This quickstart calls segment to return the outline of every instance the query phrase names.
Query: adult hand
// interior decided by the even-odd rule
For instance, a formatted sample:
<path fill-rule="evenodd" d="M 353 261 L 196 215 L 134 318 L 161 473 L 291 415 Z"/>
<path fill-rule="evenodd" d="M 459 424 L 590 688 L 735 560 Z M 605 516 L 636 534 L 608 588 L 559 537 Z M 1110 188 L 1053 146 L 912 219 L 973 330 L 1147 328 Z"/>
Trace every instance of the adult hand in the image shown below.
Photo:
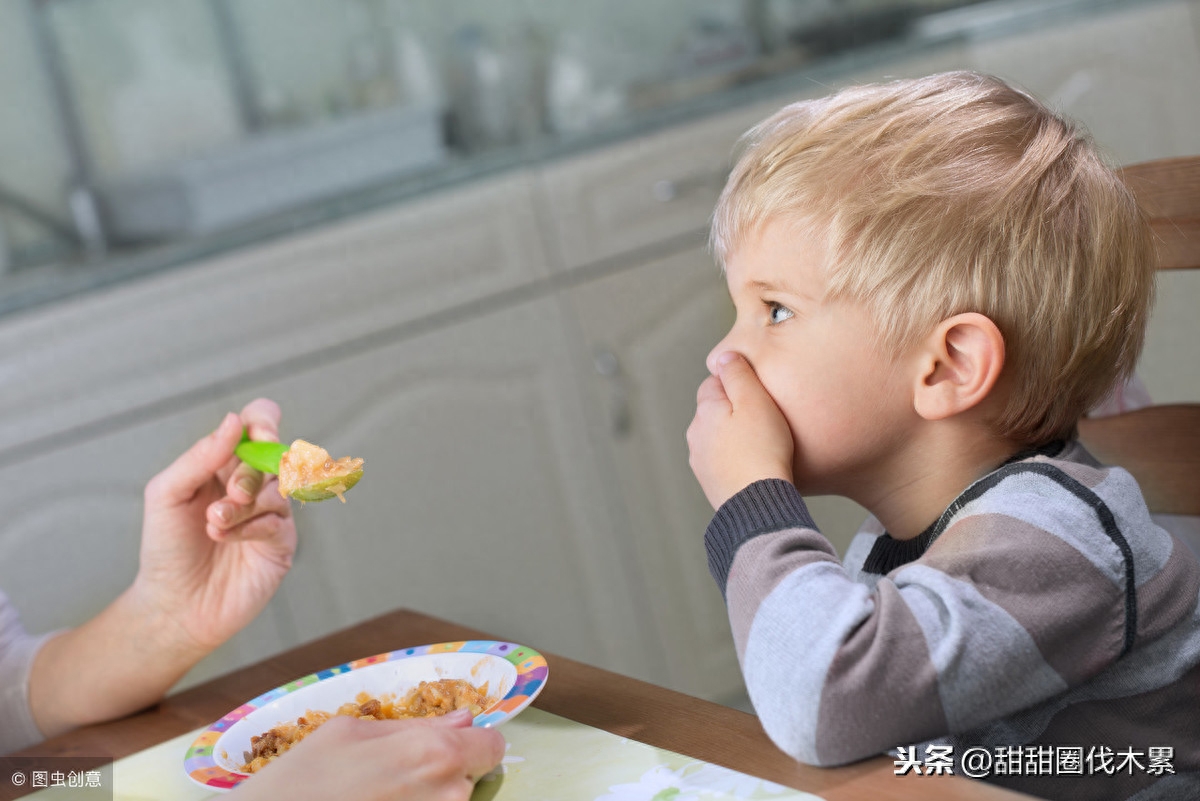
<path fill-rule="evenodd" d="M 470 711 L 462 710 L 442 717 L 426 719 L 371 721 L 341 716 L 330 719 L 315 732 L 238 787 L 230 801 L 265 801 L 285 798 L 294 801 L 346 798 L 358 801 L 464 801 L 470 797 L 476 781 L 499 763 L 504 753 L 504 738 L 494 729 L 472 728 Z"/>
<path fill-rule="evenodd" d="M 278 441 L 279 407 L 271 400 L 257 399 L 243 409 L 240 416 L 230 412 L 213 433 L 202 439 L 147 484 L 139 573 L 132 589 L 175 624 L 190 644 L 206 654 L 245 626 L 265 607 L 290 567 L 296 547 L 296 534 L 288 500 L 280 495 L 276 477 L 264 475 L 235 459 L 234 450 L 246 428 L 252 440 Z"/>
<path fill-rule="evenodd" d="M 133 584 L 94 618 L 49 640 L 38 652 L 30 671 L 29 690 L 30 708 L 39 730 L 48 737 L 77 726 L 126 715 L 156 701 L 202 658 L 251 621 L 269 601 L 292 562 L 297 540 L 288 501 L 279 495 L 276 482 L 240 464 L 233 454 L 245 425 L 254 439 L 276 439 L 280 408 L 272 402 L 259 399 L 247 405 L 240 416 L 230 413 L 214 432 L 197 443 L 147 484 L 139 571 Z"/>
<path fill-rule="evenodd" d="M 784 416 L 759 380 L 752 367 L 739 353 L 727 352 L 717 357 L 718 373 L 709 377 L 698 387 L 696 412 L 687 432 L 691 467 L 709 502 L 715 510 L 736 493 L 755 481 L 772 478 L 792 480 L 793 441 L 791 431 Z"/>

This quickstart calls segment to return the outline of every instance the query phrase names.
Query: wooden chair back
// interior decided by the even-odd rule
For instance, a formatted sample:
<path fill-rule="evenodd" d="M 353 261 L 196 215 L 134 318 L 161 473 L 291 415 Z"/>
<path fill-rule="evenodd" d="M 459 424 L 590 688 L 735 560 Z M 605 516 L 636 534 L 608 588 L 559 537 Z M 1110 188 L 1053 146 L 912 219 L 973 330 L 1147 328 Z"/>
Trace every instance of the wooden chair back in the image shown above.
<path fill-rule="evenodd" d="M 1108 417 L 1080 420 L 1079 435 L 1085 447 L 1103 463 L 1119 465 L 1130 471 L 1138 481 L 1152 513 L 1200 515 L 1200 402 L 1153 406 Z M 1200 157 L 1184 157 L 1147 162 L 1126 167 L 1121 174 L 1150 218 L 1150 223 L 1158 241 L 1160 269 L 1200 269 Z M 1186 370 L 1197 370 L 1195 361 L 1179 366 Z M 1200 358 L 1193 354 L 1182 356 L 1186 359 Z"/>

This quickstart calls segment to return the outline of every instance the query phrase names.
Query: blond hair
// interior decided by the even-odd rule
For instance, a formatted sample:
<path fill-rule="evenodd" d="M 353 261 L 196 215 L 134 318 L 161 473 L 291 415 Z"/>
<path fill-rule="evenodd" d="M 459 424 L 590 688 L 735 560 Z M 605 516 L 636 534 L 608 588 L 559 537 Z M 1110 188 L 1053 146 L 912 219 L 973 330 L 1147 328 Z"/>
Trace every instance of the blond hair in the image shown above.
<path fill-rule="evenodd" d="M 716 208 L 710 238 L 715 255 L 722 262 L 771 218 L 786 216 L 815 223 L 828 238 L 828 296 L 862 301 L 880 325 L 884 342 L 897 351 L 915 342 L 946 318 L 969 310 L 989 316 L 1005 337 L 1006 361 L 1002 378 L 1010 388 L 1007 403 L 993 423 L 998 434 L 1030 445 L 1072 435 L 1077 420 L 1135 368 L 1153 295 L 1155 256 L 1150 230 L 1133 197 L 1083 132 L 1029 95 L 993 77 L 957 71 L 919 79 L 848 88 L 830 96 L 787 106 L 751 130 Z"/>

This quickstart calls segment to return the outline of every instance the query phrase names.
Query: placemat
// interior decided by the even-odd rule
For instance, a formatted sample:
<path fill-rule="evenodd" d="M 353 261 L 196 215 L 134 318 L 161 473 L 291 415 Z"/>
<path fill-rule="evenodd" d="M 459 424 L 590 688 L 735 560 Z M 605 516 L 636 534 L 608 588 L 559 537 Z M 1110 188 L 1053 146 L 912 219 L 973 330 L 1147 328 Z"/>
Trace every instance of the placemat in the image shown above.
<path fill-rule="evenodd" d="M 530 707 L 501 728 L 508 745 L 502 764 L 478 783 L 471 801 L 720 801 L 724 799 L 800 799 L 804 801 L 822 801 L 816 796 L 626 738 Z M 202 730 L 194 731 L 113 763 L 114 801 L 203 801 L 223 796 L 194 783 L 183 772 L 183 754 Z M 36 801 L 72 801 L 71 790 L 50 788 L 27 797 Z"/>

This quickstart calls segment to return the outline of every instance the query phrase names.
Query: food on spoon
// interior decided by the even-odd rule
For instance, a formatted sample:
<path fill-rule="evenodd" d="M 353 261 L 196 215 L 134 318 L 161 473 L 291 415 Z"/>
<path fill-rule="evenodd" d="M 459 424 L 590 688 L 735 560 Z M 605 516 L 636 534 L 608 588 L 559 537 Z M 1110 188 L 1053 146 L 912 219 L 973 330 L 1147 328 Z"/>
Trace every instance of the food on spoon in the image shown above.
<path fill-rule="evenodd" d="M 401 719 L 439 716 L 463 708 L 470 708 L 473 715 L 477 715 L 494 704 L 497 699 L 487 695 L 487 683 L 476 686 L 463 679 L 442 679 L 430 682 L 423 681 L 396 702 L 389 693 L 377 699 L 366 692 L 360 692 L 353 702 L 342 704 L 335 713 L 309 710 L 294 723 L 279 724 L 261 735 L 251 737 L 251 750 L 243 752 L 244 762 L 239 769 L 246 773 L 254 773 L 302 740 L 331 718 L 337 716 L 348 716 L 369 720 Z"/>
<path fill-rule="evenodd" d="M 303 440 L 297 439 L 279 459 L 279 489 L 282 496 L 294 498 L 301 501 L 322 501 L 336 496 L 344 503 L 344 493 L 356 484 L 362 476 L 363 458 L 343 457 L 334 461 L 326 450 Z"/>

